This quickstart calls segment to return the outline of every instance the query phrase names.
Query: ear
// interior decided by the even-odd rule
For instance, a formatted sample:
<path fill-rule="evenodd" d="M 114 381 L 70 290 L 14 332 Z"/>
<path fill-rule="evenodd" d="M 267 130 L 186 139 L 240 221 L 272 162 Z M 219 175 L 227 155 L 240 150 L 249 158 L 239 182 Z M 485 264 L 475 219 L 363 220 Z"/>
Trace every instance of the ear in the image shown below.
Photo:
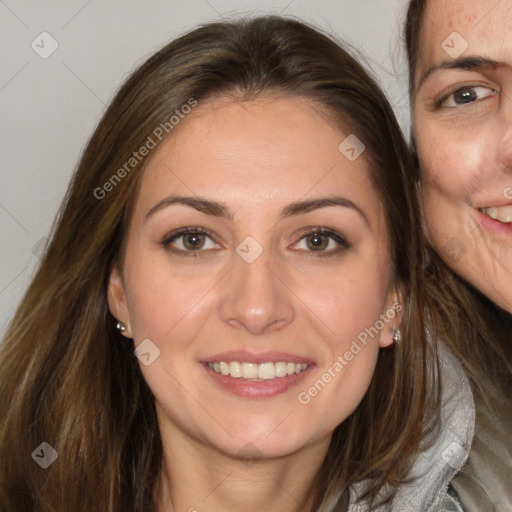
<path fill-rule="evenodd" d="M 382 330 L 379 343 L 379 347 L 383 348 L 391 346 L 394 342 L 394 335 L 396 331 L 400 326 L 402 322 L 405 310 L 405 306 L 402 293 L 399 286 L 393 286 L 390 290 L 387 298 L 385 308 L 381 317 L 384 321 L 385 326 Z"/>
<path fill-rule="evenodd" d="M 126 330 L 120 334 L 128 338 L 132 338 L 131 326 L 126 294 L 122 278 L 117 265 L 115 265 L 112 269 L 109 279 L 107 298 L 110 311 L 117 320 L 124 323 Z"/>

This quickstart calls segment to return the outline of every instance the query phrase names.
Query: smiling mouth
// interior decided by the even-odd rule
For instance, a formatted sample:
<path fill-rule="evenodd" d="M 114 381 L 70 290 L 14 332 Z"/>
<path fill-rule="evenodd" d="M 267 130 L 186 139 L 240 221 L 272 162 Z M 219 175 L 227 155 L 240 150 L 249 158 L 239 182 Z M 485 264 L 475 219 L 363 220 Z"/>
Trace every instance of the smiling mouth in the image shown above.
<path fill-rule="evenodd" d="M 283 361 L 277 362 L 268 362 L 260 364 L 234 361 L 222 361 L 220 362 L 208 362 L 207 366 L 219 374 L 236 378 L 241 378 L 249 380 L 268 380 L 285 377 L 303 372 L 307 369 L 309 365 L 305 363 L 296 363 Z"/>
<path fill-rule="evenodd" d="M 505 206 L 497 207 L 479 208 L 478 210 L 491 218 L 496 221 L 506 224 L 512 223 L 512 205 L 507 205 Z"/>

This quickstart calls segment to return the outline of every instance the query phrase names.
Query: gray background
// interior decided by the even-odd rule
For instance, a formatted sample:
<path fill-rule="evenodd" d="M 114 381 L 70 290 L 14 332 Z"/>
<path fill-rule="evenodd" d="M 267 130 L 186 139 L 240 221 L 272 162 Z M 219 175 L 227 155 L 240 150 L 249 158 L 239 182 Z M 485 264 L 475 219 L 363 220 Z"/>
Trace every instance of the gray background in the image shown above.
<path fill-rule="evenodd" d="M 82 150 L 113 94 L 135 67 L 171 39 L 201 23 L 241 15 L 273 13 L 297 17 L 315 25 L 355 46 L 366 56 L 367 64 L 378 77 L 393 105 L 403 128 L 407 133 L 409 122 L 405 61 L 402 48 L 401 27 L 407 0 L 176 0 L 172 1 L 98 0 L 46 1 L 0 0 L 0 119 L 0 149 L 2 156 L 0 195 L 0 338 L 30 280 L 38 261 L 38 250 L 50 227 Z M 49 39 L 41 32 L 48 32 L 59 47 L 44 60 L 31 45 L 43 52 L 51 48 Z"/>

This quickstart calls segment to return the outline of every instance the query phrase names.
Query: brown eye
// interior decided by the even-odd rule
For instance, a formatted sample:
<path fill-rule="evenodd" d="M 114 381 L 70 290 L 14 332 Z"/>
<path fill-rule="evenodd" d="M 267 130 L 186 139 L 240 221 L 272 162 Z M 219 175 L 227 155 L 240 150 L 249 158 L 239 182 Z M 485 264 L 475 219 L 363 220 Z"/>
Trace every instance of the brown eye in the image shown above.
<path fill-rule="evenodd" d="M 183 236 L 183 246 L 188 250 L 196 250 L 200 249 L 204 246 L 205 242 L 205 234 L 195 233 L 193 234 L 187 234 Z"/>
<path fill-rule="evenodd" d="M 207 231 L 202 228 L 197 227 L 186 227 L 178 230 L 168 235 L 161 241 L 161 245 L 165 248 L 177 253 L 185 254 L 188 253 L 203 253 L 213 249 L 219 249 L 222 247 L 215 242 L 212 235 Z"/>
<path fill-rule="evenodd" d="M 306 237 L 306 242 L 309 249 L 315 251 L 321 251 L 325 249 L 329 244 L 329 237 L 325 235 L 317 233 L 312 233 Z"/>
<path fill-rule="evenodd" d="M 307 230 L 296 243 L 292 245 L 292 248 L 301 252 L 308 253 L 318 253 L 317 256 L 325 256 L 334 255 L 350 248 L 350 245 L 343 235 L 335 231 L 324 228 L 316 228 Z"/>

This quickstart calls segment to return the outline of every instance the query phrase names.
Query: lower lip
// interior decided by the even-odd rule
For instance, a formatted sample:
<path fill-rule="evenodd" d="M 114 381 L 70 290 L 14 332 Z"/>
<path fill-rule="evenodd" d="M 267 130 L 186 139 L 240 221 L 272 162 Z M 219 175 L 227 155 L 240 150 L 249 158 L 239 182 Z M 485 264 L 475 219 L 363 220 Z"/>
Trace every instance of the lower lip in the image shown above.
<path fill-rule="evenodd" d="M 487 215 L 479 211 L 478 210 L 479 218 L 479 224 L 487 230 L 495 234 L 512 236 L 512 223 L 503 223 L 493 219 Z"/>
<path fill-rule="evenodd" d="M 248 398 L 270 398 L 285 393 L 289 390 L 297 385 L 311 370 L 314 365 L 310 365 L 303 371 L 298 374 L 289 375 L 285 377 L 278 377 L 273 379 L 257 381 L 241 378 L 235 378 L 228 375 L 223 375 L 216 372 L 206 364 L 202 364 L 212 379 L 222 388 L 238 396 Z"/>

